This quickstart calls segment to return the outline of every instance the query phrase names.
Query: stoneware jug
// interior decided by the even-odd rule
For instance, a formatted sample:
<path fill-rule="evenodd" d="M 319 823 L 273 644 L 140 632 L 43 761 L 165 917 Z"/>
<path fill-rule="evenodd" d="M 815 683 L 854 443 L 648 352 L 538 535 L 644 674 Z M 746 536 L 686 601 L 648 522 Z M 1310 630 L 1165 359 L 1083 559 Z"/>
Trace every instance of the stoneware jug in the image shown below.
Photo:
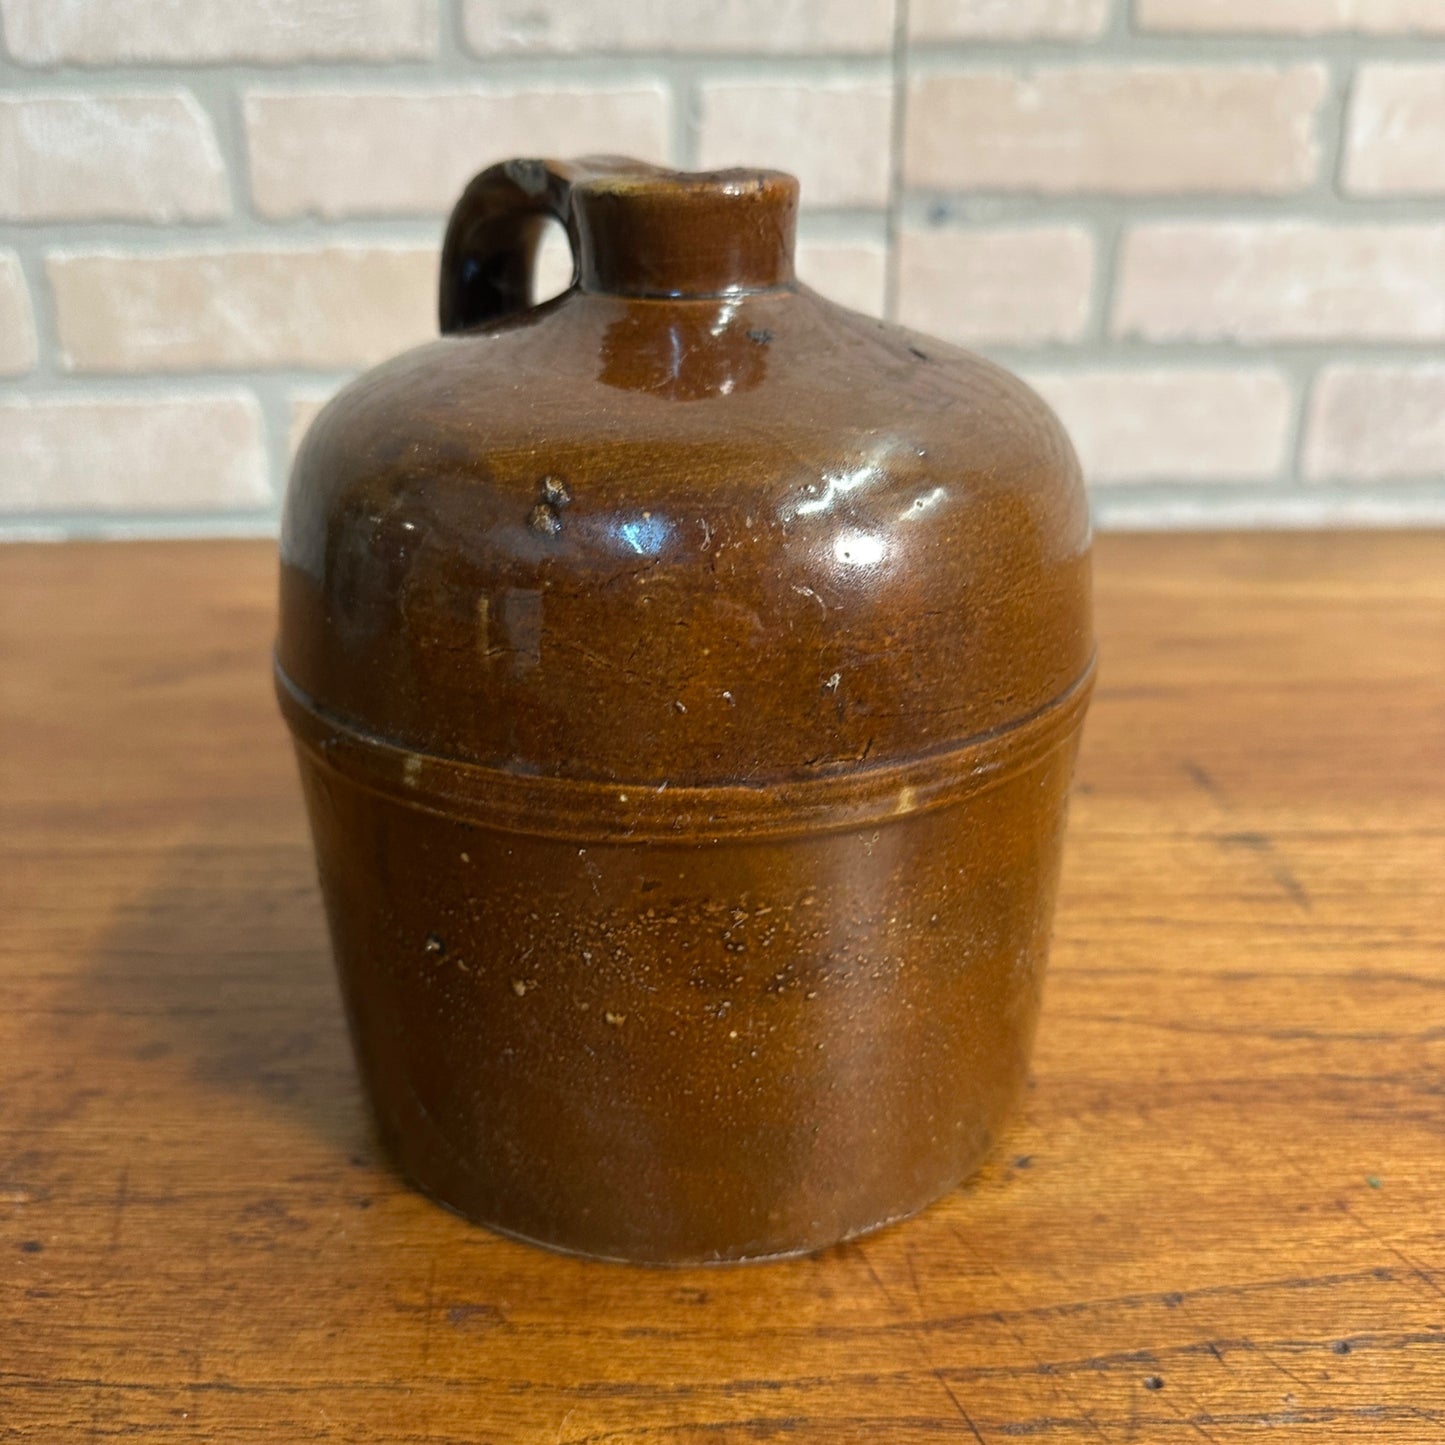
<path fill-rule="evenodd" d="M 510 161 L 479 174 L 454 208 L 441 256 L 440 338 L 363 375 L 328 404 L 301 447 L 285 506 L 276 680 L 297 748 L 335 954 L 360 1069 L 383 1142 L 415 1185 L 474 1221 L 563 1251 L 645 1262 L 733 1261 L 813 1250 L 919 1210 L 976 1169 L 1022 1083 L 1039 1006 L 1071 771 L 1092 673 L 1087 509 L 1073 450 L 1049 409 L 1021 382 L 975 355 L 827 303 L 793 275 L 796 181 L 771 170 L 682 174 L 609 157 L 572 163 Z M 529 304 L 538 237 L 552 218 L 570 235 L 576 280 L 559 298 Z"/>

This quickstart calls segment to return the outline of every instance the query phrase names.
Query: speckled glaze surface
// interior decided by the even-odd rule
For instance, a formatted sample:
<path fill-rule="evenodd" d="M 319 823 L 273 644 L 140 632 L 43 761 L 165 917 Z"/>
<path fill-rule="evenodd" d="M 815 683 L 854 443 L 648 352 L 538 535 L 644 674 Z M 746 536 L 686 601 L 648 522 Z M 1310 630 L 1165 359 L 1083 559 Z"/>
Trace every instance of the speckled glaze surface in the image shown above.
<path fill-rule="evenodd" d="M 606 160 L 509 163 L 481 173 L 456 206 L 442 253 L 441 338 L 366 374 L 327 406 L 298 454 L 283 525 L 278 693 L 295 736 L 340 976 L 360 1065 L 382 1134 L 402 1169 L 423 1189 L 479 1222 L 565 1250 L 646 1262 L 723 1261 L 809 1251 L 919 1209 L 977 1167 L 1022 1081 L 1038 1012 L 1071 767 L 1092 675 L 1087 509 L 1073 452 L 1052 414 L 1023 384 L 978 357 L 831 305 L 796 281 L 791 266 L 797 183 L 772 171 L 686 175 Z M 528 305 L 534 245 L 548 215 L 568 226 L 579 278 L 559 299 Z"/>

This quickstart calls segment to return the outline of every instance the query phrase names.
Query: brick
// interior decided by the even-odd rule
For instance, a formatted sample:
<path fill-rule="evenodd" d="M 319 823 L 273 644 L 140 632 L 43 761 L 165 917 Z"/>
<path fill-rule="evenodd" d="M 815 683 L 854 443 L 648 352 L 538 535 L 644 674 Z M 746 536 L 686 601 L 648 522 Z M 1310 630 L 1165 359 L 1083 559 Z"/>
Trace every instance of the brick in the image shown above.
<path fill-rule="evenodd" d="M 899 319 L 906 325 L 964 344 L 1025 344 L 1078 340 L 1087 325 L 1094 266 L 1094 248 L 1090 233 L 1076 226 L 1043 226 L 1032 228 L 985 230 L 904 229 L 899 238 Z"/>
<path fill-rule="evenodd" d="M 261 414 L 255 398 L 247 392 L 231 391 L 203 395 L 123 398 L 111 396 L 13 397 L 0 403 L 0 513 L 98 511 L 106 512 L 209 511 L 266 507 L 270 502 Z"/>
<path fill-rule="evenodd" d="M 558 54 L 638 52 L 645 53 L 887 53 L 893 44 L 894 0 L 731 0 L 725 4 L 671 4 L 666 0 L 633 0 L 629 3 L 601 3 L 597 0 L 463 0 L 463 27 L 466 43 L 479 55 L 527 53 Z"/>
<path fill-rule="evenodd" d="M 310 60 L 350 60 L 373 61 L 431 57 L 437 50 L 437 0 L 306 0 L 305 4 L 240 3 L 236 0 L 107 0 L 103 5 L 74 0 L 0 0 L 7 47 L 12 57 L 25 65 L 232 62 L 285 63 Z"/>
<path fill-rule="evenodd" d="M 433 246 L 333 246 L 190 250 L 159 253 L 92 252 L 52 254 L 46 263 L 57 310 L 63 364 L 72 370 L 97 372 L 178 371 L 205 368 L 305 367 L 331 370 L 372 364 L 407 346 L 435 335 L 436 250 Z"/>
<path fill-rule="evenodd" d="M 1301 190 L 1313 179 L 1320 159 L 1314 122 L 1328 83 L 1323 65 L 1060 67 L 1021 72 L 988 70 L 946 71 L 915 76 L 910 86 L 904 154 L 905 182 L 924 190 L 1110 194 L 1115 195 L 1210 193 L 1280 194 Z"/>
<path fill-rule="evenodd" d="M 892 91 L 888 82 L 843 80 L 806 83 L 710 82 L 701 89 L 699 160 L 704 169 L 761 163 L 792 172 L 799 178 L 804 207 L 886 206 L 889 192 Z"/>
<path fill-rule="evenodd" d="M 268 217 L 441 214 L 447 212 L 468 180 L 491 161 L 512 156 L 567 155 L 594 153 L 603 137 L 607 151 L 661 161 L 668 151 L 669 100 L 662 87 L 648 84 L 621 88 L 340 91 L 251 91 L 244 104 L 252 192 L 259 212 Z"/>
<path fill-rule="evenodd" d="M 567 289 L 572 282 L 573 260 L 571 247 L 564 230 L 559 224 L 548 223 L 539 252 L 534 275 L 533 290 L 534 300 L 538 302 L 549 299 Z"/>
<path fill-rule="evenodd" d="M 208 117 L 191 94 L 179 89 L 117 93 L 38 93 L 0 98 L 0 218 L 22 221 L 116 219 L 162 222 L 215 219 L 230 210 L 224 167 Z"/>
<path fill-rule="evenodd" d="M 1303 469 L 1310 480 L 1366 482 L 1445 477 L 1445 362 L 1416 365 L 1337 365 L 1323 369 L 1310 396 Z"/>
<path fill-rule="evenodd" d="M 908 19 L 911 39 L 924 42 L 967 40 L 1019 40 L 1038 39 L 1083 40 L 1097 38 L 1107 26 L 1113 0 L 911 0 Z"/>
<path fill-rule="evenodd" d="M 32 370 L 37 360 L 36 336 L 29 293 L 19 259 L 13 252 L 3 251 L 0 255 L 0 375 L 13 376 Z"/>
<path fill-rule="evenodd" d="M 1112 327 L 1115 335 L 1162 341 L 1235 339 L 1240 341 L 1421 340 L 1445 338 L 1445 225 L 1331 225 L 1292 221 L 1265 223 L 1162 223 L 1137 226 L 1123 238 Z"/>
<path fill-rule="evenodd" d="M 1313 35 L 1346 31 L 1377 35 L 1402 34 L 1445 34 L 1445 0 L 1135 0 L 1135 20 L 1141 29 L 1178 32 Z"/>
<path fill-rule="evenodd" d="M 1345 190 L 1356 195 L 1445 195 L 1445 65 L 1378 65 L 1361 65 L 1353 82 L 1348 113 L 1343 178 Z"/>
<path fill-rule="evenodd" d="M 882 316 L 885 303 L 886 277 L 886 253 L 882 244 L 817 240 L 800 242 L 796 259 L 799 279 L 836 304 L 874 316 Z"/>
<path fill-rule="evenodd" d="M 1289 437 L 1292 395 L 1287 379 L 1270 367 L 1236 370 L 1127 370 L 1025 373 L 1027 379 L 1055 409 L 1073 439 L 1089 482 L 1197 481 L 1243 482 L 1273 478 L 1283 466 Z"/>

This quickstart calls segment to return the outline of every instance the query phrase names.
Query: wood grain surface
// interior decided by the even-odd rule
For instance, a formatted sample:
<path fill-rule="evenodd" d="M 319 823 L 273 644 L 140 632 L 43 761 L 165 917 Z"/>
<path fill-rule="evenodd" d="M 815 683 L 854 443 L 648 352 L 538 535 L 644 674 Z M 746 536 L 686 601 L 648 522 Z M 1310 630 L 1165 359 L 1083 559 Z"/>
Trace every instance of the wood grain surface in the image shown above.
<path fill-rule="evenodd" d="M 406 1189 L 377 1158 L 347 1051 L 291 758 L 269 689 L 274 560 L 266 543 L 77 545 L 0 549 L 0 1439 L 405 1442 L 1042 1442 L 1445 1441 L 1445 535 L 1105 537 L 1097 549 L 1102 671 L 1077 783 L 1053 961 L 1032 1081 L 1021 1115 L 979 1178 L 915 1220 L 810 1259 L 733 1270 L 651 1271 L 558 1258 L 472 1228 Z"/>

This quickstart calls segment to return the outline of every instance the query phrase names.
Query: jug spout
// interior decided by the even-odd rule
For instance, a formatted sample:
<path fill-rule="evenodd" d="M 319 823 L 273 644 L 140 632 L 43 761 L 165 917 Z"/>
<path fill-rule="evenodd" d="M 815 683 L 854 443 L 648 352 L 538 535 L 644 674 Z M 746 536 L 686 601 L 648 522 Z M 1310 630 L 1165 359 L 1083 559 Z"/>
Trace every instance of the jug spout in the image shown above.
<path fill-rule="evenodd" d="M 588 290 L 640 296 L 722 296 L 789 285 L 794 279 L 794 246 L 799 186 L 793 177 L 774 171 L 744 170 L 692 173 L 650 171 L 595 175 L 573 186 L 572 199 L 580 286 Z"/>

